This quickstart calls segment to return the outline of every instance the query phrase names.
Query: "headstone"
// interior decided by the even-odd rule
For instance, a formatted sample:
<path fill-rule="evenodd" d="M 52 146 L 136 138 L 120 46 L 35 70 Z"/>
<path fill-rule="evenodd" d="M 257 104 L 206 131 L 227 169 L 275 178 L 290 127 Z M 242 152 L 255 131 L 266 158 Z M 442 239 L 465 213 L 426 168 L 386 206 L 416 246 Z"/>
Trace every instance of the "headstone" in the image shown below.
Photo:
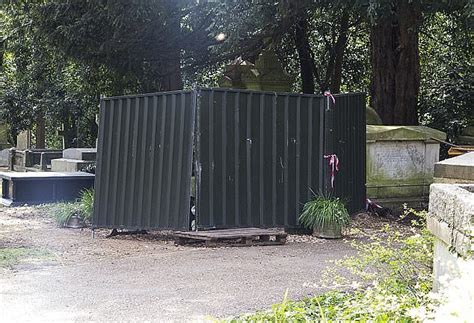
<path fill-rule="evenodd" d="M 10 164 L 10 149 L 4 149 L 0 151 L 0 167 L 8 167 Z"/>
<path fill-rule="evenodd" d="M 366 124 L 371 125 L 381 125 L 383 124 L 381 119 L 376 110 L 368 106 L 366 108 Z"/>
<path fill-rule="evenodd" d="M 17 143 L 16 148 L 20 150 L 24 150 L 31 149 L 31 131 L 29 130 L 24 130 L 17 135 Z"/>
<path fill-rule="evenodd" d="M 10 148 L 11 146 L 8 142 L 8 132 L 9 134 L 8 126 L 6 123 L 2 122 L 0 122 L 0 150 L 3 149 Z"/>
<path fill-rule="evenodd" d="M 439 161 L 439 142 L 434 139 L 444 140 L 446 136 L 444 132 L 421 126 L 381 126 L 367 125 L 366 142 L 366 175 L 367 197 L 386 207 L 399 210 L 404 202 L 411 207 L 419 208 L 426 206 L 429 194 L 429 186 L 433 181 L 434 164 Z"/>
<path fill-rule="evenodd" d="M 458 138 L 458 140 L 459 144 L 468 145 L 474 145 L 474 125 L 470 125 L 463 129 L 462 133 L 461 134 Z"/>

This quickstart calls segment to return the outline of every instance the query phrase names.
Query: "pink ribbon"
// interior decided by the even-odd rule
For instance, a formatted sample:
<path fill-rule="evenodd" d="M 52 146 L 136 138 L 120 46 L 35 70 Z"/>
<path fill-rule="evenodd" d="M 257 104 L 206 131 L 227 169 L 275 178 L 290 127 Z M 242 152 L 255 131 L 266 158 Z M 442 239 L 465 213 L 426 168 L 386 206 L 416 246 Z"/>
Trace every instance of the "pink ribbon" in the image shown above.
<path fill-rule="evenodd" d="M 335 174 L 336 171 L 339 171 L 339 160 L 336 154 L 332 154 L 330 155 L 324 155 L 324 159 L 328 159 L 328 163 L 331 168 L 331 188 L 334 188 Z"/>
<path fill-rule="evenodd" d="M 335 104 L 335 99 L 334 97 L 329 90 L 328 90 L 324 92 L 324 96 L 325 96 L 332 99 L 333 104 Z"/>

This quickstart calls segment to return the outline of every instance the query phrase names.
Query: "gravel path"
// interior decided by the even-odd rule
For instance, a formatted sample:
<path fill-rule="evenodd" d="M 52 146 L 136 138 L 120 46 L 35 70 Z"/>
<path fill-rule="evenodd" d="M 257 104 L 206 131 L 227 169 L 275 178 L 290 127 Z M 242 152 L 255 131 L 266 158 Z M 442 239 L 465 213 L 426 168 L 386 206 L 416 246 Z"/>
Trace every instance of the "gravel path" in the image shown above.
<path fill-rule="evenodd" d="M 9 269 L 0 268 L 0 322 L 49 321 L 199 321 L 213 317 L 222 318 L 253 311 L 267 309 L 274 303 L 281 301 L 286 289 L 290 298 L 296 299 L 322 291 L 309 286 L 318 281 L 329 260 L 337 259 L 354 252 L 346 240 L 333 241 L 301 236 L 290 236 L 288 244 L 281 246 L 249 247 L 234 248 L 228 247 L 215 248 L 179 247 L 157 235 L 123 236 L 116 238 L 105 238 L 106 231 L 100 231 L 93 240 L 89 229 L 79 230 L 58 228 L 37 209 L 25 207 L 12 209 L 0 208 L 0 248 L 13 247 L 25 247 L 43 251 L 49 256 L 32 261 L 26 260 Z"/>

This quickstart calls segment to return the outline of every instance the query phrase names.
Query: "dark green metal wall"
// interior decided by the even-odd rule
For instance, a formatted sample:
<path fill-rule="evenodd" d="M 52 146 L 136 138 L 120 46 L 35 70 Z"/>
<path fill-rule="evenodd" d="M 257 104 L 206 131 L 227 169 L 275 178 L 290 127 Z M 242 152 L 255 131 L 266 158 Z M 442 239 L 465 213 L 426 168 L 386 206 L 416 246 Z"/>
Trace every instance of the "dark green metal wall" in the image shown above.
<path fill-rule="evenodd" d="M 366 156 L 365 145 L 366 141 L 365 96 L 362 92 L 346 94 L 335 95 L 335 107 L 331 101 L 327 119 L 326 127 L 331 129 L 331 137 L 327 138 L 328 144 L 326 154 L 336 153 L 340 161 L 339 170 L 336 174 L 334 189 L 334 194 L 345 199 L 347 208 L 352 213 L 365 209 L 366 193 L 365 181 L 366 179 Z"/>
<path fill-rule="evenodd" d="M 188 229 L 189 221 L 190 186 L 192 159 L 192 149 L 195 105 L 193 92 L 186 91 L 108 98 L 101 100 L 98 152 L 95 189 L 95 199 L 93 221 L 95 227 L 148 229 L 157 228 Z"/>

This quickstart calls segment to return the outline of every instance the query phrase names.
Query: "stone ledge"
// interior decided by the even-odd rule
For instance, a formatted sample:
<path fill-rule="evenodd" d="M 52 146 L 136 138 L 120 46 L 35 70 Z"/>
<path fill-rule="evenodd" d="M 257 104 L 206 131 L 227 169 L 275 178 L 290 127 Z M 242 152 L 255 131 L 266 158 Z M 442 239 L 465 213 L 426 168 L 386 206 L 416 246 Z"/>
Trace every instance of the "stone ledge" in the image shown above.
<path fill-rule="evenodd" d="M 438 130 L 423 126 L 389 126 L 367 125 L 366 130 L 366 137 L 367 141 L 381 141 L 385 140 L 392 141 L 427 141 L 438 142 L 432 138 L 439 140 L 446 140 L 446 134 Z"/>

